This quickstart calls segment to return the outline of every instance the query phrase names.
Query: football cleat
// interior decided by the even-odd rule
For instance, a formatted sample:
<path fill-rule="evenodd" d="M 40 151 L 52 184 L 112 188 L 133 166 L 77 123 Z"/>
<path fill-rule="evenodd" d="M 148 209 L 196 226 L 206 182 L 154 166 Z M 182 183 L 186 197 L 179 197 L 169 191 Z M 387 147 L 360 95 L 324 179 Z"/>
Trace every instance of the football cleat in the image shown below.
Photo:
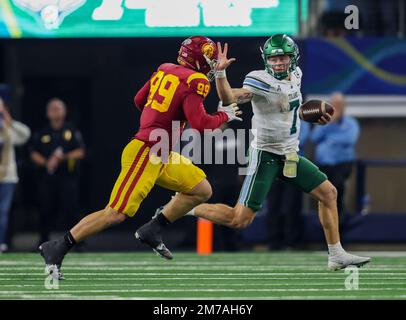
<path fill-rule="evenodd" d="M 64 259 L 65 253 L 62 251 L 60 243 L 61 240 L 53 240 L 40 244 L 39 249 L 40 253 L 44 260 L 46 265 L 46 271 L 50 275 L 55 279 L 59 280 L 63 280 L 65 279 L 60 271 L 63 259 Z"/>
<path fill-rule="evenodd" d="M 343 269 L 349 266 L 353 266 L 360 267 L 370 262 L 372 258 L 368 257 L 363 257 L 347 253 L 342 254 L 333 256 L 329 256 L 328 261 L 328 267 L 329 269 L 334 271 L 338 270 Z"/>
<path fill-rule="evenodd" d="M 161 231 L 155 220 L 151 220 L 151 221 L 147 223 L 138 229 L 135 233 L 135 237 L 143 243 L 151 247 L 154 252 L 158 255 L 164 258 L 169 260 L 173 259 L 173 256 L 169 249 L 166 247 L 162 240 Z"/>

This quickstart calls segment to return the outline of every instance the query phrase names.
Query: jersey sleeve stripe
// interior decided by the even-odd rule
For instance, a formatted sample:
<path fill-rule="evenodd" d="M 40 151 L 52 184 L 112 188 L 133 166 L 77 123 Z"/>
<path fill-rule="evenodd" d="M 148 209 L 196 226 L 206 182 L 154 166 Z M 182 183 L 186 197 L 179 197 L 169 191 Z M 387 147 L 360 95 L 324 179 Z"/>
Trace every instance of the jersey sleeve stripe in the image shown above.
<path fill-rule="evenodd" d="M 253 88 L 257 90 L 259 90 L 263 92 L 267 93 L 270 91 L 268 90 L 267 90 L 254 84 L 246 79 L 243 83 L 243 87 L 245 86 Z"/>
<path fill-rule="evenodd" d="M 253 84 L 265 90 L 269 90 L 270 89 L 270 85 L 265 82 L 253 77 L 249 76 L 247 76 L 243 82 L 248 81 Z"/>
<path fill-rule="evenodd" d="M 187 79 L 187 84 L 189 85 L 191 81 L 193 81 L 195 79 L 203 79 L 207 81 L 208 82 L 209 82 L 207 77 L 204 74 L 200 73 L 194 73 L 190 75 Z"/>

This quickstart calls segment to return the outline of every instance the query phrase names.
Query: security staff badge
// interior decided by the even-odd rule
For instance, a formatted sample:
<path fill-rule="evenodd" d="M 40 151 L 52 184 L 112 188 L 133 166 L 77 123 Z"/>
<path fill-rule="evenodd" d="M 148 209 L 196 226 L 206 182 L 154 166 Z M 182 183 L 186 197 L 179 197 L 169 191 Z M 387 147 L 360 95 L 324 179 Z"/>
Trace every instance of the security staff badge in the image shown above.
<path fill-rule="evenodd" d="M 65 130 L 63 136 L 64 140 L 69 141 L 72 139 L 72 131 L 70 130 Z"/>

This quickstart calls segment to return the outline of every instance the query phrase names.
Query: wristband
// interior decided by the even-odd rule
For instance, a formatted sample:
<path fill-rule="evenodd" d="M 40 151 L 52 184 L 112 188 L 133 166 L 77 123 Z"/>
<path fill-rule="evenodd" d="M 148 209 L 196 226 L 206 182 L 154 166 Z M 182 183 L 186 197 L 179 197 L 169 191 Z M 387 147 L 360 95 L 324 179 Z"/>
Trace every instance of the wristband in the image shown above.
<path fill-rule="evenodd" d="M 223 70 L 219 70 L 215 72 L 215 78 L 217 79 L 226 78 L 226 71 L 224 68 Z"/>

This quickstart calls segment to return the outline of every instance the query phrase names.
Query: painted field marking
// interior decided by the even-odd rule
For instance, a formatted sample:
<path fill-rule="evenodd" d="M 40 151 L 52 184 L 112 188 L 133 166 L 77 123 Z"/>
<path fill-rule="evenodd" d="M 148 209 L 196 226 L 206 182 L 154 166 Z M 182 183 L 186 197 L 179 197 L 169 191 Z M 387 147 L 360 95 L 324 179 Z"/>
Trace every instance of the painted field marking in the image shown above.
<path fill-rule="evenodd" d="M 281 269 L 284 270 L 288 269 L 295 270 L 302 270 L 304 269 L 309 271 L 313 270 L 318 271 L 322 271 L 324 270 L 328 272 L 327 267 L 313 266 L 251 266 L 247 265 L 231 266 L 212 266 L 208 267 L 198 266 L 139 266 L 119 267 L 105 266 L 101 265 L 95 266 L 77 266 L 64 265 L 63 270 L 93 270 L 128 271 L 129 269 L 134 270 L 183 270 L 215 270 L 219 269 L 224 270 L 243 270 L 247 269 L 255 271 L 277 270 Z M 403 271 L 406 273 L 406 267 L 400 267 L 395 268 L 385 267 L 380 267 L 370 268 L 368 267 L 361 270 L 366 273 L 370 272 Z M 43 265 L 36 267 L 27 267 L 21 266 L 9 267 L 11 266 L 4 267 L 0 267 L 0 271 L 29 270 L 38 270 L 43 268 Z M 291 272 L 295 274 L 295 271 Z"/>
<path fill-rule="evenodd" d="M 146 283 L 142 284 L 136 283 L 132 284 L 126 283 L 121 283 L 113 284 L 109 283 L 93 284 L 61 284 L 60 287 L 128 287 L 155 287 L 167 287 L 171 286 L 184 287 L 239 287 L 256 286 L 263 287 L 288 286 L 292 287 L 309 286 L 342 286 L 342 282 L 333 283 L 304 283 L 300 284 L 284 283 L 244 283 L 242 284 L 232 283 L 212 284 L 214 283 L 198 284 L 194 283 L 186 284 L 182 284 L 178 283 L 174 284 L 162 284 L 160 283 L 156 284 Z M 40 284 L 25 284 L 21 285 L 9 284 L 2 284 L 1 287 L 3 288 L 8 287 L 13 288 L 18 287 L 22 289 L 30 287 L 38 287 L 42 289 L 43 286 Z M 384 285 L 393 286 L 393 283 L 383 282 L 369 282 L 365 281 L 365 284 L 363 281 L 363 286 L 368 285 L 368 286 L 375 285 Z M 405 285 L 401 283 L 396 283 L 397 286 Z M 393 289 L 397 289 L 396 287 L 392 287 Z M 6 292 L 5 290 L 2 291 Z"/>
<path fill-rule="evenodd" d="M 346 291 L 346 288 L 311 288 L 303 289 L 292 288 L 270 289 L 235 289 L 237 288 L 229 289 L 207 289 L 201 288 L 203 289 L 116 289 L 105 291 L 107 290 L 95 290 L 91 289 L 87 290 L 65 290 L 61 289 L 54 291 L 56 295 L 60 293 L 66 294 L 67 293 L 73 294 L 84 293 L 112 293 L 127 293 L 150 292 L 218 292 L 284 292 L 317 292 L 321 291 L 326 292 L 335 292 Z M 357 292 L 363 291 L 367 292 L 372 291 L 393 291 L 393 288 L 360 288 Z M 19 294 L 23 293 L 20 291 L 0 291 L 0 294 L 12 294 L 14 293 Z M 44 291 L 24 291 L 24 293 L 29 294 L 33 294 L 43 292 L 50 292 L 46 290 Z M 404 291 L 406 295 L 406 287 Z"/>
<path fill-rule="evenodd" d="M 178 273 L 165 272 L 163 269 L 162 272 L 118 272 L 69 272 L 69 275 L 74 276 L 74 275 L 85 276 L 136 276 L 166 276 L 195 276 L 195 277 L 211 275 L 216 276 L 261 276 L 302 276 L 306 277 L 311 276 L 325 276 L 332 271 L 320 272 L 310 272 L 312 273 L 294 272 L 289 273 L 283 272 L 254 272 L 247 273 L 243 272 L 237 273 L 236 272 L 224 273 L 211 272 L 211 270 L 207 270 L 207 272 L 203 272 Z M 401 272 L 397 273 L 393 273 L 367 272 L 363 270 L 362 276 L 406 276 L 406 273 Z M 42 273 L 5 273 L 1 272 L 0 276 L 31 276 L 36 275 L 38 276 Z"/>

